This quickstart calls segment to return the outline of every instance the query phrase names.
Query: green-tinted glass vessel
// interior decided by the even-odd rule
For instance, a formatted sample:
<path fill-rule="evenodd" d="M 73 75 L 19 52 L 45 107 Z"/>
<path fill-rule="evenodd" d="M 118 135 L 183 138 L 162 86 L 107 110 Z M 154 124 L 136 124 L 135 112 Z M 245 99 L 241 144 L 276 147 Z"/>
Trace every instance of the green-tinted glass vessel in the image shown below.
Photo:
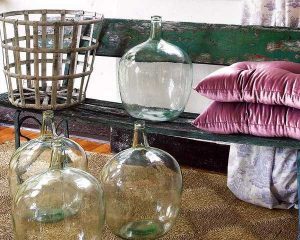
<path fill-rule="evenodd" d="M 181 195 L 182 191 L 182 175 L 178 164 L 172 156 L 164 151 L 160 149 L 149 147 L 145 131 L 145 124 L 142 120 L 135 123 L 134 135 L 132 147 L 117 154 L 105 165 L 101 173 L 101 181 L 105 196 L 106 212 L 106 223 L 114 234 L 124 239 L 156 239 L 168 232 L 174 224 L 180 208 Z"/>
<path fill-rule="evenodd" d="M 42 239 L 45 240 L 62 240 L 66 239 L 81 240 L 101 240 L 105 214 L 103 192 L 100 184 L 93 176 L 82 170 L 69 167 L 64 163 L 68 160 L 64 148 L 59 140 L 56 140 L 53 145 L 53 150 L 49 169 L 43 173 L 28 179 L 19 187 L 12 204 L 12 213 L 15 236 L 16 240 Z"/>
<path fill-rule="evenodd" d="M 66 156 L 65 164 L 72 167 L 84 170 L 87 170 L 88 166 L 87 158 L 85 153 L 81 146 L 72 140 L 61 136 L 57 136 L 55 128 L 53 111 L 43 111 L 43 118 L 42 122 L 41 133 L 39 137 L 28 142 L 18 148 L 11 158 L 9 168 L 9 176 L 10 192 L 12 197 L 14 196 L 18 188 L 23 182 L 29 178 L 45 171 L 49 168 L 53 144 L 54 140 L 59 139 Z"/>
<path fill-rule="evenodd" d="M 165 121 L 173 119 L 180 115 L 184 110 L 190 94 L 193 80 L 192 65 L 190 58 L 182 49 L 162 39 L 162 24 L 161 17 L 154 15 L 151 19 L 151 30 L 149 39 L 145 42 L 138 45 L 128 51 L 121 59 L 119 65 L 118 78 L 120 94 L 124 107 L 131 116 L 137 118 L 155 121 Z"/>

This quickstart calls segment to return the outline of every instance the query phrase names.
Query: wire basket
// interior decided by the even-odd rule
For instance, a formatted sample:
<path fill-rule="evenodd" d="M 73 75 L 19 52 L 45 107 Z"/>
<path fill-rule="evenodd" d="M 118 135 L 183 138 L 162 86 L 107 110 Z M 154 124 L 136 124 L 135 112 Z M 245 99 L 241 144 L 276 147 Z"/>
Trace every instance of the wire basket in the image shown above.
<path fill-rule="evenodd" d="M 102 28 L 103 19 L 103 15 L 92 12 L 69 10 L 25 10 L 21 11 L 13 11 L 0 14 L 0 20 L 2 23 L 0 27 L 3 57 L 4 72 L 8 90 L 8 96 L 11 103 L 15 106 L 23 108 L 30 108 L 43 110 L 50 109 L 54 110 L 69 107 L 81 103 L 86 98 L 86 92 L 90 76 L 93 70 L 93 65 L 97 48 L 99 43 L 98 39 Z"/>

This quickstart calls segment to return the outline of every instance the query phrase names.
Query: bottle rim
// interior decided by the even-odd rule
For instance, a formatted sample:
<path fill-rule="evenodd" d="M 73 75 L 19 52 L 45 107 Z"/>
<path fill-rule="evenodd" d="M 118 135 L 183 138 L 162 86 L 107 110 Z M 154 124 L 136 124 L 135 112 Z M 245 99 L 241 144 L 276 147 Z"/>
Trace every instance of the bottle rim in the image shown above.
<path fill-rule="evenodd" d="M 162 17 L 157 15 L 153 15 L 155 16 L 151 16 L 151 22 L 161 22 L 162 21 Z"/>
<path fill-rule="evenodd" d="M 54 112 L 51 110 L 45 110 L 47 111 L 43 111 L 43 116 L 46 117 L 52 117 L 53 119 L 54 115 Z"/>
<path fill-rule="evenodd" d="M 145 127 L 145 121 L 143 120 L 136 120 L 134 123 L 134 128 L 137 129 L 144 129 Z"/>

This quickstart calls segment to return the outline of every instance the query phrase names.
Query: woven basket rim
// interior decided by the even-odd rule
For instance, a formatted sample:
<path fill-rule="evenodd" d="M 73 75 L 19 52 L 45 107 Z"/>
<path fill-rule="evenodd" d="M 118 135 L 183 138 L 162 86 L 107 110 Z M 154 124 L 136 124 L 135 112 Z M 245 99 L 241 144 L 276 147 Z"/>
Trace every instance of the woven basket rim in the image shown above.
<path fill-rule="evenodd" d="M 76 10 L 54 9 L 33 9 L 31 10 L 24 10 L 12 11 L 4 12 L 0 13 L 0 21 L 2 22 L 14 24 L 34 26 L 54 26 L 58 25 L 65 26 L 84 25 L 98 23 L 104 20 L 104 15 L 96 12 L 85 11 L 81 10 Z M 76 19 L 61 21 L 62 20 L 44 21 L 36 21 L 22 20 L 10 18 L 6 18 L 20 15 L 24 15 L 25 14 L 75 14 L 73 15 L 78 14 L 81 16 L 93 16 L 93 19 L 89 19 L 75 20 Z"/>

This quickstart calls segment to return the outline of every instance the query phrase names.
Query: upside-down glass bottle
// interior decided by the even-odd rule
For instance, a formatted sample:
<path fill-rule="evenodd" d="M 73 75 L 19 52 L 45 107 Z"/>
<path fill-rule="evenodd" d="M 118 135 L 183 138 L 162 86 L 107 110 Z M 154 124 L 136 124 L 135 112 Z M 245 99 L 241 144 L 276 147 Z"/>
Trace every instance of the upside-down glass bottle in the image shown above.
<path fill-rule="evenodd" d="M 144 121 L 136 121 L 134 129 L 134 135 L 132 147 L 121 152 L 114 156 L 104 167 L 101 173 L 101 180 L 105 198 L 106 210 L 106 222 L 113 233 L 125 239 L 155 239 L 165 234 L 174 224 L 180 208 L 181 195 L 182 189 L 182 175 L 178 164 L 174 158 L 169 154 L 159 149 L 150 147 L 147 140 Z"/>
<path fill-rule="evenodd" d="M 193 80 L 192 63 L 188 55 L 180 48 L 162 39 L 162 21 L 160 16 L 153 16 L 151 19 L 151 31 L 148 40 L 130 49 L 121 59 L 119 64 L 118 79 L 121 98 L 124 107 L 129 114 L 136 118 L 157 121 L 165 121 L 173 119 L 179 116 L 184 110 L 190 94 Z"/>
<path fill-rule="evenodd" d="M 54 140 L 57 139 L 60 141 L 65 153 L 67 161 L 64 161 L 66 165 L 84 170 L 87 170 L 88 166 L 87 158 L 85 153 L 81 146 L 72 140 L 68 138 L 57 136 L 55 128 L 54 119 L 54 115 L 53 111 L 43 111 L 43 118 L 42 123 L 41 132 L 39 137 L 28 142 L 18 148 L 11 158 L 9 168 L 9 180 L 11 196 L 13 197 L 17 190 L 20 185 L 28 178 L 43 172 L 49 168 L 50 164 L 50 158 L 52 150 Z"/>
<path fill-rule="evenodd" d="M 83 240 L 100 240 L 104 224 L 104 218 L 105 214 L 103 194 L 100 183 L 93 176 L 82 170 L 69 167 L 64 162 L 69 160 L 65 154 L 65 150 L 60 141 L 54 141 L 50 167 L 46 172 L 45 172 L 27 179 L 18 189 L 13 201 L 12 209 L 12 213 L 15 237 L 18 240 L 36 239 L 41 240 L 62 240 L 66 239 Z"/>

